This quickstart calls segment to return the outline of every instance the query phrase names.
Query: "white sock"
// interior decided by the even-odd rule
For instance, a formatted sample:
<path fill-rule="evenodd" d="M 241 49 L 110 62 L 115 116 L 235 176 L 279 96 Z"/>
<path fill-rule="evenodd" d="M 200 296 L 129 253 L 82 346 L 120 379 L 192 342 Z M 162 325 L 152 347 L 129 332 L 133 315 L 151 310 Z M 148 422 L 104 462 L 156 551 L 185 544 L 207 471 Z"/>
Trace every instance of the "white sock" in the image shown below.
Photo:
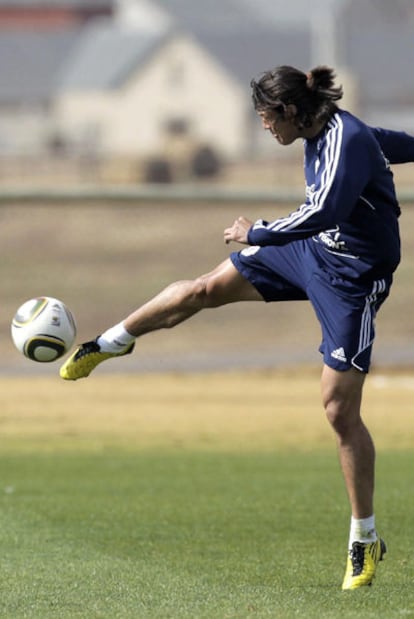
<path fill-rule="evenodd" d="M 375 514 L 369 517 L 364 519 L 357 519 L 352 516 L 351 521 L 349 543 L 349 549 L 351 549 L 353 542 L 357 541 L 364 543 L 369 543 L 373 542 L 377 540 L 377 535 L 375 525 Z"/>
<path fill-rule="evenodd" d="M 102 335 L 100 335 L 97 341 L 100 347 L 102 352 L 112 352 L 116 353 L 123 352 L 136 338 L 125 329 L 122 322 L 105 331 Z"/>

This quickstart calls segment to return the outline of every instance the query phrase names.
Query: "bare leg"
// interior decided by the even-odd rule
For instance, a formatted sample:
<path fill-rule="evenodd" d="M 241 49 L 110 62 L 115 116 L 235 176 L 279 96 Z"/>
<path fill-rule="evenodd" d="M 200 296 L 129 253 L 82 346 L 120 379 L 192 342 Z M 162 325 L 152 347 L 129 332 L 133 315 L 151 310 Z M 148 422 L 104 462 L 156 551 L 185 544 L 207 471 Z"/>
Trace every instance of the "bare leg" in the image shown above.
<path fill-rule="evenodd" d="M 360 410 L 365 374 L 354 369 L 344 372 L 338 372 L 325 365 L 322 376 L 322 397 L 327 416 L 337 436 L 340 461 L 353 516 L 359 519 L 367 518 L 373 514 L 375 451 L 372 439 L 361 418 Z"/>
<path fill-rule="evenodd" d="M 132 352 L 134 338 L 156 330 L 173 327 L 189 318 L 204 308 L 211 308 L 239 301 L 264 300 L 255 287 L 237 271 L 229 258 L 212 271 L 193 280 L 179 281 L 169 286 L 131 314 L 121 323 L 110 328 L 97 339 L 82 344 L 60 368 L 60 376 L 65 380 L 75 380 L 86 377 L 93 371 L 96 366 L 107 359 Z M 111 346 L 116 346 L 115 350 L 111 350 Z"/>
<path fill-rule="evenodd" d="M 264 300 L 252 284 L 243 278 L 228 258 L 212 271 L 193 280 L 178 281 L 170 285 L 152 299 L 129 315 L 124 321 L 124 327 L 130 334 L 137 337 L 155 330 L 173 327 L 205 308 L 216 307 L 237 301 L 250 300 Z"/>

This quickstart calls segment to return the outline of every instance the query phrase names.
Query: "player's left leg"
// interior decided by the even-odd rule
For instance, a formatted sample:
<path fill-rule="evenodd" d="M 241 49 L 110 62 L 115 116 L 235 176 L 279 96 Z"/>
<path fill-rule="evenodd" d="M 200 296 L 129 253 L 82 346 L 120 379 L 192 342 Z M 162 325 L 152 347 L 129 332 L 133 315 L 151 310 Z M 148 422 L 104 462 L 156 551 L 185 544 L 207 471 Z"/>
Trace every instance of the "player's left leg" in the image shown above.
<path fill-rule="evenodd" d="M 346 371 L 339 371 L 325 365 L 323 370 L 321 383 L 322 397 L 327 417 L 333 428 L 337 438 L 339 457 L 352 512 L 352 520 L 347 567 L 342 589 L 354 589 L 371 584 L 378 564 L 386 550 L 384 542 L 378 538 L 375 527 L 373 500 L 374 494 L 375 450 L 372 438 L 361 417 L 360 410 L 365 374 L 353 368 Z"/>
<path fill-rule="evenodd" d="M 353 368 L 346 371 L 337 371 L 324 364 L 321 383 L 322 398 L 327 417 L 336 434 L 338 444 L 340 461 L 344 476 L 353 516 L 359 519 L 369 517 L 373 512 L 374 472 L 375 452 L 372 439 L 360 415 L 361 400 L 365 374 Z"/>

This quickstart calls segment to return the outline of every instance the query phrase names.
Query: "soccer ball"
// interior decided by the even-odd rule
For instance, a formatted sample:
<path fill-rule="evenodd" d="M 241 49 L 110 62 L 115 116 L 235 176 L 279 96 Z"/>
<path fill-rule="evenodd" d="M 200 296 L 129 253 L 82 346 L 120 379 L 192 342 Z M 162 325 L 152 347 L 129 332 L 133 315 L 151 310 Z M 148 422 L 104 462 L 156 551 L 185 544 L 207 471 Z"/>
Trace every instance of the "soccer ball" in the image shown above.
<path fill-rule="evenodd" d="M 29 359 L 39 362 L 52 362 L 63 356 L 73 345 L 76 335 L 76 325 L 72 314 L 63 302 L 55 298 L 44 296 L 28 300 L 19 307 L 12 321 L 11 330 L 12 339 L 17 349 Z"/>

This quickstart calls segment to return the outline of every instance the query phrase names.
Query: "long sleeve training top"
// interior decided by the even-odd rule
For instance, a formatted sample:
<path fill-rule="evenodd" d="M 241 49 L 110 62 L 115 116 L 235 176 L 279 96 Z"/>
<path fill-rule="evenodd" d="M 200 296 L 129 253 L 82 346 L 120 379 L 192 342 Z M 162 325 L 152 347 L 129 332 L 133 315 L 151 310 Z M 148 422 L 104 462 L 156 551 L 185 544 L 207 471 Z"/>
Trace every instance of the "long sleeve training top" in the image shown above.
<path fill-rule="evenodd" d="M 340 110 L 332 116 L 319 135 L 312 139 L 304 140 L 304 168 L 306 184 L 306 201 L 296 210 L 289 215 L 271 222 L 257 220 L 250 229 L 248 235 L 249 245 L 281 245 L 302 239 L 309 243 L 312 251 L 318 254 L 321 264 L 347 277 L 376 276 L 380 277 L 392 273 L 400 261 L 400 243 L 398 221 L 400 210 L 397 199 L 390 164 L 414 161 L 414 138 L 405 133 L 370 127 L 348 112 Z"/>

